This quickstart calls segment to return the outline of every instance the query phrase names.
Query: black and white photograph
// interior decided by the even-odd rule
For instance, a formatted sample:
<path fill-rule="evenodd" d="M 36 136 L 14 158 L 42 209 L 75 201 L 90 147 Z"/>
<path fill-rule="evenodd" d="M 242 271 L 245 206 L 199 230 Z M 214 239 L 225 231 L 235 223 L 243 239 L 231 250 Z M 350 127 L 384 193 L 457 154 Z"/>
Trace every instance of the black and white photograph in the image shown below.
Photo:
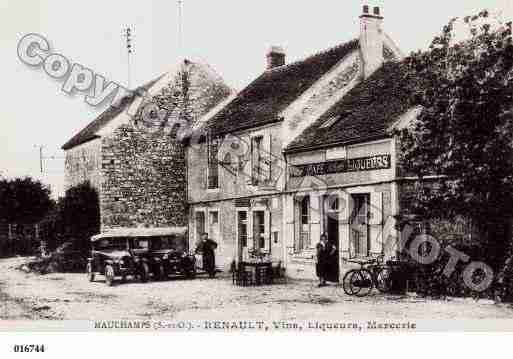
<path fill-rule="evenodd" d="M 0 95 L 0 332 L 71 332 L 222 333 L 235 337 L 243 333 L 332 333 L 501 332 L 513 330 L 513 4 L 510 0 L 401 1 L 369 0 L 333 1 L 159 0 L 143 2 L 112 1 L 0 0 Z M 9 348 L 12 353 L 44 352 L 48 347 L 25 340 Z"/>

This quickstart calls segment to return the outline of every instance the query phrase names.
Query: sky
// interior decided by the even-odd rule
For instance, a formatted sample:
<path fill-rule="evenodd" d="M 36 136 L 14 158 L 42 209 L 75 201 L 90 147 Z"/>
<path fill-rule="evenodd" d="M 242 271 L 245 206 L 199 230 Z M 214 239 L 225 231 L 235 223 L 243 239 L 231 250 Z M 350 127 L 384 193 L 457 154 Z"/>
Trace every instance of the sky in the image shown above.
<path fill-rule="evenodd" d="M 359 33 L 359 18 L 364 4 L 381 7 L 384 18 L 384 29 L 406 54 L 412 51 L 427 48 L 431 40 L 451 18 L 474 14 L 485 8 L 502 12 L 504 20 L 513 19 L 513 0 L 411 0 L 407 1 L 387 0 L 300 0 L 183 0 L 182 35 L 179 37 L 178 0 L 137 1 L 107 0 L 0 0 L 0 174 L 5 177 L 32 176 L 51 186 L 54 196 L 62 195 L 64 184 L 63 151 L 59 148 L 75 134 L 95 118 L 106 107 L 93 107 L 85 103 L 83 92 L 70 96 L 61 91 L 63 82 L 51 78 L 40 68 L 32 68 L 21 62 L 17 55 L 17 46 L 22 37 L 30 33 L 40 34 L 50 42 L 51 52 L 60 53 L 73 63 L 78 63 L 119 84 L 128 85 L 128 67 L 123 28 L 130 25 L 133 29 L 134 52 L 131 57 L 130 76 L 132 86 L 142 84 L 169 70 L 184 57 L 209 64 L 221 75 L 229 86 L 240 90 L 265 69 L 265 53 L 272 44 L 285 47 L 288 62 L 298 60 L 330 47 L 357 37 Z M 55 157 L 43 161 L 43 174 L 40 170 L 40 145 L 45 157 Z"/>

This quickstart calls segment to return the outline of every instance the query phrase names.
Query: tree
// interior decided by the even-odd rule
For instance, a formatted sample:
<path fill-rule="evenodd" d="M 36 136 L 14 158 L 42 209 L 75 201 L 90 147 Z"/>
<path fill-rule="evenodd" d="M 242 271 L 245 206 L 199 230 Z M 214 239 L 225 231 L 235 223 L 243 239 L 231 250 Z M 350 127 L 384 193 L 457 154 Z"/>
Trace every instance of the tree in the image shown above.
<path fill-rule="evenodd" d="M 54 202 L 50 197 L 51 193 L 49 188 L 40 182 L 29 177 L 17 178 L 10 180 L 4 179 L 0 179 L 0 219 L 8 223 L 25 224 L 32 224 L 37 222 L 43 218 L 54 206 Z"/>
<path fill-rule="evenodd" d="M 477 227 L 491 258 L 498 258 L 511 240 L 511 221 L 513 205 L 513 123 L 512 119 L 513 99 L 513 61 L 512 24 L 492 19 L 489 12 L 485 10 L 474 16 L 465 18 L 464 22 L 470 33 L 470 38 L 463 42 L 455 43 L 455 26 L 457 19 L 453 19 L 432 42 L 428 51 L 413 53 L 407 60 L 407 77 L 419 79 L 412 88 L 412 99 L 414 104 L 421 106 L 422 110 L 410 128 L 402 130 L 400 135 L 402 162 L 406 170 L 419 176 L 421 189 L 414 200 L 415 209 L 423 218 L 443 217 L 450 218 L 459 215 L 470 218 Z M 435 186 L 428 184 L 425 175 L 439 175 Z"/>
<path fill-rule="evenodd" d="M 60 199 L 58 205 L 58 215 L 60 223 L 60 235 L 66 240 L 80 241 L 84 249 L 89 248 L 89 240 L 91 236 L 100 232 L 100 216 L 99 197 L 97 192 L 88 182 L 76 186 L 66 190 L 65 197 Z"/>

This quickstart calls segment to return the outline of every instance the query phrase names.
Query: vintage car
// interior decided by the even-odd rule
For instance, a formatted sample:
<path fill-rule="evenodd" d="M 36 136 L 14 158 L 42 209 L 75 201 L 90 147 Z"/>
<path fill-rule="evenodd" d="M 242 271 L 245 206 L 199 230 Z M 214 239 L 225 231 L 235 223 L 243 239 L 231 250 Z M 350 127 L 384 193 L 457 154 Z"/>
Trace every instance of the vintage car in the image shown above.
<path fill-rule="evenodd" d="M 117 229 L 96 235 L 91 238 L 92 245 L 91 256 L 88 260 L 87 269 L 87 274 L 89 281 L 94 281 L 97 274 L 104 275 L 106 284 L 112 287 L 116 277 L 120 277 L 122 282 L 126 281 L 128 275 L 146 283 L 150 278 L 161 279 L 165 278 L 171 274 L 180 274 L 190 277 L 194 277 L 196 273 L 195 261 L 194 256 L 189 255 L 187 251 L 188 247 L 187 242 L 186 227 L 174 227 L 172 228 L 149 228 Z"/>
<path fill-rule="evenodd" d="M 143 259 L 144 263 L 148 264 L 150 272 L 154 279 L 159 280 L 167 279 L 171 275 L 182 275 L 188 278 L 194 278 L 197 272 L 196 267 L 196 260 L 194 255 L 188 253 L 187 228 L 177 228 L 172 232 L 163 232 L 158 236 L 155 231 L 151 231 L 152 235 L 138 235 L 131 240 L 134 254 Z"/>

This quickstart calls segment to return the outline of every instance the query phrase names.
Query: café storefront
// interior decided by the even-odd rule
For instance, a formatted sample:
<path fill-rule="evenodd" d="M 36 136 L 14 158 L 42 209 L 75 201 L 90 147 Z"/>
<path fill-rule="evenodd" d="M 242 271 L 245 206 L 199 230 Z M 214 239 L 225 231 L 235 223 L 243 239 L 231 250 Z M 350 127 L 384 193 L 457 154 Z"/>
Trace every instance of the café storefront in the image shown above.
<path fill-rule="evenodd" d="M 351 266 L 345 259 L 377 257 L 382 254 L 389 258 L 395 255 L 395 239 L 394 216 L 398 210 L 398 200 L 396 176 L 395 139 L 388 138 L 383 140 L 317 150 L 287 153 L 288 171 L 286 189 L 284 196 L 284 225 L 285 255 L 288 275 L 295 278 L 312 279 L 316 277 L 315 268 L 316 247 L 322 233 L 327 234 L 328 238 L 337 248 L 337 256 L 330 272 L 330 281 L 336 281 Z"/>

